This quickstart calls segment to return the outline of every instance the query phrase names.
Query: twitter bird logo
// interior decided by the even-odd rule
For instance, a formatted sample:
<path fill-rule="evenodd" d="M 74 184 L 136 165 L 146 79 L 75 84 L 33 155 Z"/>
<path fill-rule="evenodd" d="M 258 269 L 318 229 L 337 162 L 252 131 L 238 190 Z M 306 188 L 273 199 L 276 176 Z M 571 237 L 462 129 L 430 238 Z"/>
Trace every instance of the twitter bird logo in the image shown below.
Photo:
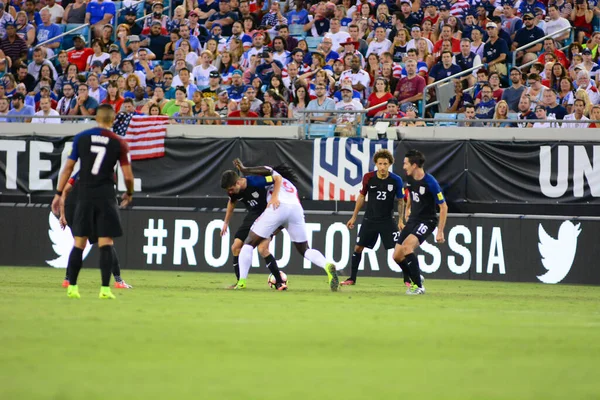
<path fill-rule="evenodd" d="M 70 228 L 68 226 L 63 230 L 60 226 L 59 220 L 58 220 L 51 211 L 49 214 L 49 224 L 50 228 L 48 231 L 50 239 L 53 245 L 53 249 L 59 258 L 45 261 L 47 264 L 55 268 L 67 268 L 68 260 L 73 247 L 74 241 Z M 83 259 L 85 259 L 89 253 L 92 247 L 88 240 L 83 255 Z"/>
<path fill-rule="evenodd" d="M 570 221 L 565 221 L 560 225 L 557 240 L 548 235 L 540 222 L 538 229 L 539 240 L 538 247 L 542 260 L 542 264 L 549 271 L 537 278 L 544 283 L 553 284 L 561 282 L 569 272 L 571 268 L 576 254 L 578 237 L 581 232 L 580 224 L 575 225 Z"/>

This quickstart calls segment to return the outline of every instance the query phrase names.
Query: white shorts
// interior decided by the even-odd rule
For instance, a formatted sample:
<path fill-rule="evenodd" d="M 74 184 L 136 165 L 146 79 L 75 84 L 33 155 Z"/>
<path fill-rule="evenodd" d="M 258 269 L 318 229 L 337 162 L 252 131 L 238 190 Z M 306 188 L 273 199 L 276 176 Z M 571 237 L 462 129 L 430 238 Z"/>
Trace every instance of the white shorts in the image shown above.
<path fill-rule="evenodd" d="M 268 238 L 281 226 L 285 227 L 289 234 L 293 243 L 302 243 L 308 241 L 306 230 L 304 211 L 300 205 L 281 203 L 275 211 L 272 207 L 269 207 L 256 219 L 250 230 L 262 238 Z"/>

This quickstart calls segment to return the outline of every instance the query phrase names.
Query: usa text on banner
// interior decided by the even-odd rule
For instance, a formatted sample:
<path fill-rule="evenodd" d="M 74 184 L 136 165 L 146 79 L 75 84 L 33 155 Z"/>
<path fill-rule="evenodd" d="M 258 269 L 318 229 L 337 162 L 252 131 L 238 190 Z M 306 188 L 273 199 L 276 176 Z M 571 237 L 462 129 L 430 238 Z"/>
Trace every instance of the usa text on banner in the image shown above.
<path fill-rule="evenodd" d="M 166 130 L 168 123 L 168 116 L 136 116 L 131 117 L 126 133 L 125 138 L 129 145 L 132 160 L 136 160 L 163 157 L 165 154 L 165 144 Z"/>

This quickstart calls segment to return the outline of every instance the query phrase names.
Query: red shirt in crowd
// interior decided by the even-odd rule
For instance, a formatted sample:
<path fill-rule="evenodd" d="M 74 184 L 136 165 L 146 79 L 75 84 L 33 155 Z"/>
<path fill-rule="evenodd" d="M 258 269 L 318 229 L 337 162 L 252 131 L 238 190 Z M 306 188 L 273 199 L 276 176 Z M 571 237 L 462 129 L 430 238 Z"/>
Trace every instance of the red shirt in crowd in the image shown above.
<path fill-rule="evenodd" d="M 228 120 L 226 125 L 256 125 L 256 121 L 254 120 Z M 229 113 L 228 117 L 233 118 L 240 118 L 242 117 L 241 112 L 242 111 L 239 110 Z M 258 114 L 252 111 L 248 111 L 246 117 L 243 118 L 259 118 Z"/>
<path fill-rule="evenodd" d="M 381 98 L 377 97 L 376 93 L 374 92 L 369 96 L 368 101 L 368 108 L 370 108 L 379 104 L 381 104 L 386 102 L 394 96 L 389 92 L 384 94 Z M 370 110 L 367 114 L 368 117 L 372 117 L 374 116 L 379 112 L 385 110 L 385 106 L 383 106 Z"/>
<path fill-rule="evenodd" d="M 425 79 L 417 74 L 416 76 L 411 79 L 404 77 L 400 79 L 398 83 L 395 91 L 399 92 L 398 99 L 400 101 L 415 96 L 420 93 L 422 94 L 424 89 L 426 85 Z"/>
<path fill-rule="evenodd" d="M 79 72 L 82 72 L 86 70 L 86 66 L 87 60 L 90 56 L 94 54 L 94 51 L 90 48 L 85 48 L 81 50 L 72 50 L 67 53 L 69 63 L 75 64 L 78 68 Z"/>

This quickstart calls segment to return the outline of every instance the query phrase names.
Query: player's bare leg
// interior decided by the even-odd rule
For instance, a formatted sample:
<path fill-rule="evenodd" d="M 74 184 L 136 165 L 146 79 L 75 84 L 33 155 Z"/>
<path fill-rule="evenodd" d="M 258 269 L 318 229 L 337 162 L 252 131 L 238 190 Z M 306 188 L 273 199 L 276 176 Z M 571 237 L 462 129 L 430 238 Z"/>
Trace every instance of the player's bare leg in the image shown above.
<path fill-rule="evenodd" d="M 402 244 L 396 245 L 394 252 L 394 259 L 401 267 L 403 271 L 408 271 L 410 278 L 416 287 L 407 289 L 407 294 L 424 294 L 425 290 L 422 283 L 418 259 L 414 253 L 415 249 L 419 247 L 420 244 L 418 238 L 412 234 L 406 238 Z"/>
<path fill-rule="evenodd" d="M 322 253 L 315 249 L 310 249 L 307 242 L 294 242 L 294 245 L 299 253 L 304 257 L 319 267 L 324 269 L 328 276 L 328 279 L 331 291 L 337 291 L 339 287 L 339 278 L 337 274 L 336 266 L 332 263 L 328 263 Z"/>
<path fill-rule="evenodd" d="M 349 278 L 339 284 L 343 286 L 354 285 L 356 284 L 358 269 L 362 258 L 362 254 L 364 250 L 364 246 L 356 245 L 354 249 L 354 252 L 352 256 L 351 267 L 351 274 L 350 278 Z"/>
<path fill-rule="evenodd" d="M 270 239 L 261 237 L 252 231 L 251 230 L 239 254 L 239 264 L 240 276 L 235 289 L 246 289 L 246 280 L 248 276 L 252 261 L 252 252 L 254 248 L 259 247 L 259 253 L 264 257 L 267 262 L 267 266 L 277 281 L 276 286 L 278 290 L 286 290 L 287 286 L 282 282 L 279 269 L 274 258 L 270 253 L 268 249 Z"/>
<path fill-rule="evenodd" d="M 67 288 L 67 296 L 70 298 L 80 298 L 77 282 L 78 276 L 82 266 L 83 258 L 83 251 L 87 243 L 87 237 L 74 237 L 74 246 L 70 254 L 68 262 L 68 270 L 69 284 Z"/>

